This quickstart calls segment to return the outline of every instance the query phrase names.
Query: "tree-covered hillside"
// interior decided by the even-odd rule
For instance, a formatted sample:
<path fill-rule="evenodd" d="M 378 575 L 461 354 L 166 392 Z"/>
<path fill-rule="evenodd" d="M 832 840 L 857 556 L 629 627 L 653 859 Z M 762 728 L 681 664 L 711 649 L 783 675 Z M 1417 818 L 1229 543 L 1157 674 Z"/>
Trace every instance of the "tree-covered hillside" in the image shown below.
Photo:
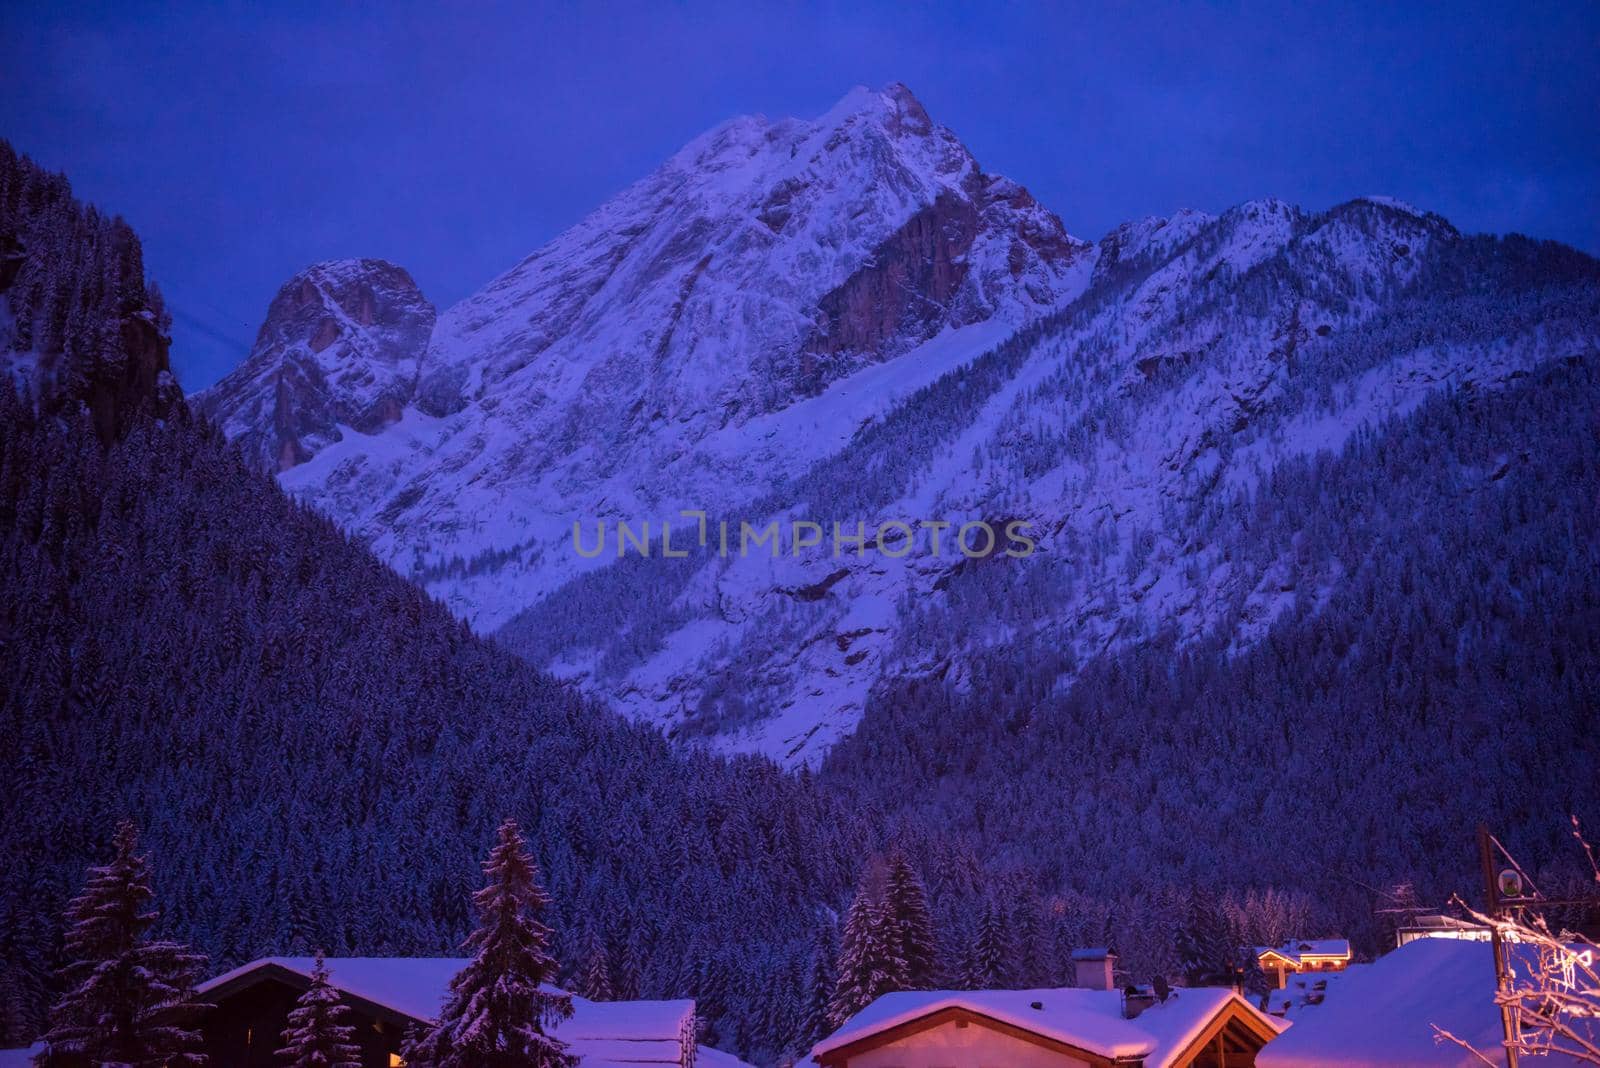
<path fill-rule="evenodd" d="M 0 1009 L 0 1047 L 36 1034 L 59 960 L 61 910 L 91 861 L 103 859 L 118 818 L 133 817 L 150 852 L 166 929 L 209 953 L 218 967 L 268 953 L 453 954 L 467 930 L 480 859 L 498 821 L 515 816 L 528 831 L 553 893 L 561 959 L 573 970 L 596 940 L 604 947 L 619 990 L 635 995 L 700 994 L 715 1036 L 746 1049 L 785 968 L 802 959 L 827 906 L 842 905 L 870 842 L 869 822 L 765 762 L 674 753 L 655 730 L 631 726 L 486 642 L 336 529 L 253 472 L 212 428 L 148 406 L 103 444 L 93 411 L 61 393 L 63 376 L 27 379 L 25 397 L 8 374 L 0 377 L 0 730 Z M 29 231 L 29 200 L 8 199 L 3 232 Z M 62 365 L 70 371 L 81 357 L 68 346 Z M 86 319 L 123 314 L 107 304 Z"/>
<path fill-rule="evenodd" d="M 1539 885 L 1559 885 L 1574 862 L 1565 814 L 1600 823 L 1600 352 L 1552 361 L 1503 390 L 1462 390 L 1358 435 L 1339 454 L 1318 453 L 1282 466 L 1261 486 L 1228 494 L 1196 535 L 1216 546 L 1226 567 L 1277 565 L 1274 589 L 1287 599 L 1261 640 L 1241 650 L 1228 638 L 1261 604 L 1241 600 L 1213 636 L 1185 644 L 1165 632 L 1146 643 L 1082 661 L 1045 640 L 1026 642 L 878 692 L 859 732 L 833 750 L 822 779 L 892 806 L 904 822 L 981 839 L 986 855 L 1038 871 L 1037 891 L 1105 903 L 1113 941 L 1143 947 L 1141 967 L 1176 967 L 1176 933 L 1185 916 L 1168 898 L 1170 887 L 1275 888 L 1304 896 L 1317 931 L 1348 933 L 1368 952 L 1384 949 L 1377 907 L 1395 904 L 1384 893 L 1408 882 L 1423 902 L 1443 906 L 1453 892 L 1472 894 L 1479 884 L 1472 829 L 1484 819 L 1526 864 L 1549 865 Z M 1015 595 L 1004 567 L 968 571 L 921 626 L 954 629 Z"/>

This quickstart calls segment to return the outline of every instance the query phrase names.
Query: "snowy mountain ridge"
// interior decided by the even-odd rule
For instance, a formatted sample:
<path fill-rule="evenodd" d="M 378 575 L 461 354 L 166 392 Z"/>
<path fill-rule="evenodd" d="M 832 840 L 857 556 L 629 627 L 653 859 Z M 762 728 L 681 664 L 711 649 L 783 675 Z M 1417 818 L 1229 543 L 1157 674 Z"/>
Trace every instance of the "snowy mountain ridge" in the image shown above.
<path fill-rule="evenodd" d="M 1441 389 L 1494 389 L 1551 356 L 1591 350 L 1597 339 L 1594 273 L 1475 334 L 1480 309 L 1437 301 L 1448 316 L 1435 323 L 1400 301 L 1433 255 L 1447 256 L 1463 240 L 1444 222 L 1359 200 L 1317 217 L 1267 200 L 1187 223 L 1200 228 L 1176 250 L 1118 256 L 1102 242 L 1091 290 L 1072 307 L 1031 327 L 898 408 L 774 499 L 786 513 L 881 520 L 931 515 L 958 522 L 1001 516 L 1027 519 L 1039 533 L 1040 552 L 1026 560 L 973 561 L 936 554 L 925 535 L 909 555 L 717 560 L 674 584 L 664 568 L 621 567 L 612 585 L 599 574 L 559 592 L 505 629 L 504 641 L 611 696 L 621 707 L 731 748 L 752 748 L 786 760 L 812 759 L 854 726 L 880 678 L 932 674 L 960 686 L 968 653 L 1022 640 L 1051 642 L 1086 658 L 1171 628 L 1194 637 L 1222 626 L 1249 644 L 1299 598 L 1324 599 L 1341 576 L 1289 547 L 1254 544 L 1233 514 L 1287 458 L 1340 448 L 1356 434 L 1374 432 Z M 625 636 L 596 638 L 580 618 L 631 603 Z M 890 456 L 917 438 L 922 453 L 909 466 Z"/>
<path fill-rule="evenodd" d="M 1192 211 L 1125 224 L 1092 246 L 1074 240 L 1016 184 L 988 176 L 900 85 L 878 93 L 856 90 L 815 123 L 744 118 L 719 126 L 485 289 L 440 315 L 405 400 L 373 433 L 343 423 L 280 475 L 285 486 L 326 510 L 461 613 L 528 656 L 684 738 L 812 762 L 855 725 L 880 679 L 929 673 L 961 686 L 966 654 L 1027 637 L 1090 656 L 1171 628 L 1193 637 L 1220 629 L 1248 645 L 1292 603 L 1316 603 L 1339 584 L 1337 569 L 1286 546 L 1255 545 L 1236 517 L 1284 461 L 1380 431 L 1439 391 L 1491 390 L 1544 361 L 1596 346 L 1594 262 L 1565 250 L 1463 237 L 1441 217 L 1377 196 L 1315 214 L 1268 198 L 1214 216 Z M 574 552 L 574 525 L 674 523 L 677 544 L 692 526 L 686 508 L 732 524 L 911 525 L 912 543 L 833 555 L 827 549 L 669 560 Z M 264 432 L 267 390 L 285 377 L 279 353 L 259 345 L 249 362 L 202 400 L 234 437 Z M 1027 521 L 1040 547 L 1026 560 L 936 552 L 926 523 Z M 385 380 L 376 368 L 358 380 L 370 392 Z"/>
<path fill-rule="evenodd" d="M 342 368 L 322 367 L 329 397 L 305 397 L 297 410 L 368 412 L 391 372 L 417 362 L 402 406 L 382 408 L 382 432 L 337 417 L 289 443 L 281 429 L 284 389 L 319 377 L 302 358 L 316 346 L 306 341 L 291 358 L 277 338 L 307 331 L 284 294 L 301 292 L 334 267 L 318 266 L 285 286 L 249 359 L 198 401 L 234 438 L 266 440 L 254 455 L 288 456 L 283 483 L 370 540 L 380 553 L 416 575 L 495 560 L 494 573 L 429 586 L 482 628 L 496 627 L 582 564 L 543 551 L 569 536 L 574 516 L 673 515 L 682 507 L 725 508 L 757 492 L 744 452 L 755 428 L 850 376 L 929 343 L 948 359 L 954 334 L 988 344 L 1007 329 L 1067 300 L 1083 285 L 1085 248 L 1018 185 L 985 174 L 950 131 L 934 124 L 904 86 L 856 90 L 816 122 L 741 117 L 714 129 L 474 296 L 441 314 L 423 355 L 402 351 L 367 361 L 347 401 Z M 355 341 L 313 353 L 356 350 Z"/>

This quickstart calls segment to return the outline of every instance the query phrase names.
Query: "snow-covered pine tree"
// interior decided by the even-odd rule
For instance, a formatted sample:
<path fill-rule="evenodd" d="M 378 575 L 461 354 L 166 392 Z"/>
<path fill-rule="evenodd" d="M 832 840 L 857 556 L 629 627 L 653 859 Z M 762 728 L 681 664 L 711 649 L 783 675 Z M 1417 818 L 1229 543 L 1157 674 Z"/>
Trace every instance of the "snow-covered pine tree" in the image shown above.
<path fill-rule="evenodd" d="M 835 993 L 830 1005 L 830 1022 L 835 1028 L 884 993 L 905 988 L 907 966 L 899 954 L 895 926 L 885 904 L 877 892 L 875 873 L 869 871 L 863 878 L 848 914 L 842 939 Z"/>
<path fill-rule="evenodd" d="M 438 1023 L 407 1042 L 402 1056 L 411 1068 L 573 1068 L 578 1061 L 550 1031 L 572 1012 L 570 996 L 541 988 L 558 968 L 549 954 L 552 932 L 539 918 L 551 901 L 539 883 L 537 869 L 515 821 L 508 819 L 499 827 L 497 843 L 483 867 L 487 884 L 473 896 L 480 923 L 465 943 L 475 956 L 453 980 Z"/>
<path fill-rule="evenodd" d="M 1264 1006 L 1265 998 L 1274 988 L 1274 983 L 1263 969 L 1258 955 L 1254 952 L 1244 952 L 1242 946 L 1235 968 L 1242 991 L 1252 999 Z"/>
<path fill-rule="evenodd" d="M 894 925 L 899 954 L 905 965 L 905 989 L 916 990 L 935 989 L 938 985 L 941 973 L 932 918 L 923 881 L 903 852 L 897 850 L 890 858 L 885 895 L 885 903 Z"/>
<path fill-rule="evenodd" d="M 60 973 L 68 989 L 50 1012 L 50 1029 L 36 1063 L 44 1067 L 110 1064 L 135 1068 L 175 1068 L 207 1063 L 199 1048 L 199 1035 L 183 1026 L 202 1007 L 194 1001 L 194 986 L 207 958 L 176 942 L 148 940 L 146 935 L 160 914 L 154 909 L 146 859 L 137 853 L 137 833 L 132 823 L 124 820 L 116 829 L 112 863 L 90 868 L 87 885 L 66 909 L 65 953 L 71 962 Z"/>
<path fill-rule="evenodd" d="M 1015 941 L 1005 915 L 997 905 L 991 902 L 986 907 L 978 928 L 974 954 L 975 976 L 979 989 L 1008 989 L 1013 983 L 1016 953 Z"/>
<path fill-rule="evenodd" d="M 1188 984 L 1192 986 L 1228 984 L 1235 979 L 1240 940 L 1220 902 L 1211 894 L 1197 888 L 1191 895 L 1184 925 L 1179 934 L 1178 955 Z"/>
<path fill-rule="evenodd" d="M 736 1040 L 733 1031 L 740 1024 L 730 1011 L 738 978 L 737 971 L 727 958 L 727 953 L 709 936 L 697 941 L 693 954 L 699 962 L 691 989 L 695 998 L 701 1036 L 706 1046 L 730 1046 Z"/>
<path fill-rule="evenodd" d="M 798 1054 L 803 1055 L 832 1029 L 831 1003 L 837 984 L 837 961 L 839 953 L 839 940 L 835 924 L 830 921 L 820 927 L 814 940 L 801 1013 L 801 1030 Z"/>
<path fill-rule="evenodd" d="M 611 974 L 613 991 L 618 1000 L 631 1000 L 638 998 L 641 985 L 641 962 L 646 956 L 643 947 L 643 936 L 639 928 L 635 928 L 621 943 L 619 955 L 613 963 Z"/>
<path fill-rule="evenodd" d="M 578 978 L 578 992 L 588 999 L 596 1001 L 606 1001 L 617 1000 L 612 980 L 609 953 L 604 939 L 591 927 L 586 938 L 583 961 Z"/>
<path fill-rule="evenodd" d="M 958 917 L 949 928 L 946 956 L 951 963 L 948 981 L 952 988 L 962 990 L 973 990 L 982 989 L 977 947 L 977 924 L 969 917 Z"/>
<path fill-rule="evenodd" d="M 355 1027 L 342 1022 L 350 1010 L 342 1003 L 340 994 L 330 983 L 324 956 L 319 950 L 313 967 L 310 986 L 302 993 L 288 1017 L 288 1024 L 282 1033 L 283 1045 L 276 1054 L 288 1068 L 361 1068 L 360 1049 L 354 1042 Z"/>

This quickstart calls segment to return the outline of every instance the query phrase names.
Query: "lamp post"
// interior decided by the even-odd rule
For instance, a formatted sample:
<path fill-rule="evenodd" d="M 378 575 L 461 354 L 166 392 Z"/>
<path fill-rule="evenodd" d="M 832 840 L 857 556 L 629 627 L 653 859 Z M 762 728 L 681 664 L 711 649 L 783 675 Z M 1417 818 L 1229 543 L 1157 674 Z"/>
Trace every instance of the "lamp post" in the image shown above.
<path fill-rule="evenodd" d="M 1499 890 L 1493 868 L 1490 833 L 1486 824 L 1480 823 L 1478 827 L 1478 843 L 1487 899 L 1487 913 L 1491 919 L 1490 936 L 1496 983 L 1497 997 L 1502 1023 L 1507 1068 L 1519 1068 L 1519 1058 L 1515 1042 L 1515 1023 L 1512 1009 L 1507 999 L 1510 987 L 1509 974 L 1504 955 L 1504 944 L 1498 924 L 1501 918 Z"/>

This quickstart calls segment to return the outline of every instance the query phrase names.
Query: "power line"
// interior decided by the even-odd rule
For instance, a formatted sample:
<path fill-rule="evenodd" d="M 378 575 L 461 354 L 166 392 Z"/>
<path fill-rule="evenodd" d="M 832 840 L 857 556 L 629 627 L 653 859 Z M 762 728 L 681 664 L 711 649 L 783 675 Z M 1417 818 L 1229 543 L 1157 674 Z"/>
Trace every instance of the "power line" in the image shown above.
<path fill-rule="evenodd" d="M 231 335 L 225 328 L 220 328 L 196 316 L 174 306 L 169 299 L 165 305 L 175 321 L 180 321 L 190 328 L 237 351 L 242 357 L 250 352 L 252 346 Z"/>

